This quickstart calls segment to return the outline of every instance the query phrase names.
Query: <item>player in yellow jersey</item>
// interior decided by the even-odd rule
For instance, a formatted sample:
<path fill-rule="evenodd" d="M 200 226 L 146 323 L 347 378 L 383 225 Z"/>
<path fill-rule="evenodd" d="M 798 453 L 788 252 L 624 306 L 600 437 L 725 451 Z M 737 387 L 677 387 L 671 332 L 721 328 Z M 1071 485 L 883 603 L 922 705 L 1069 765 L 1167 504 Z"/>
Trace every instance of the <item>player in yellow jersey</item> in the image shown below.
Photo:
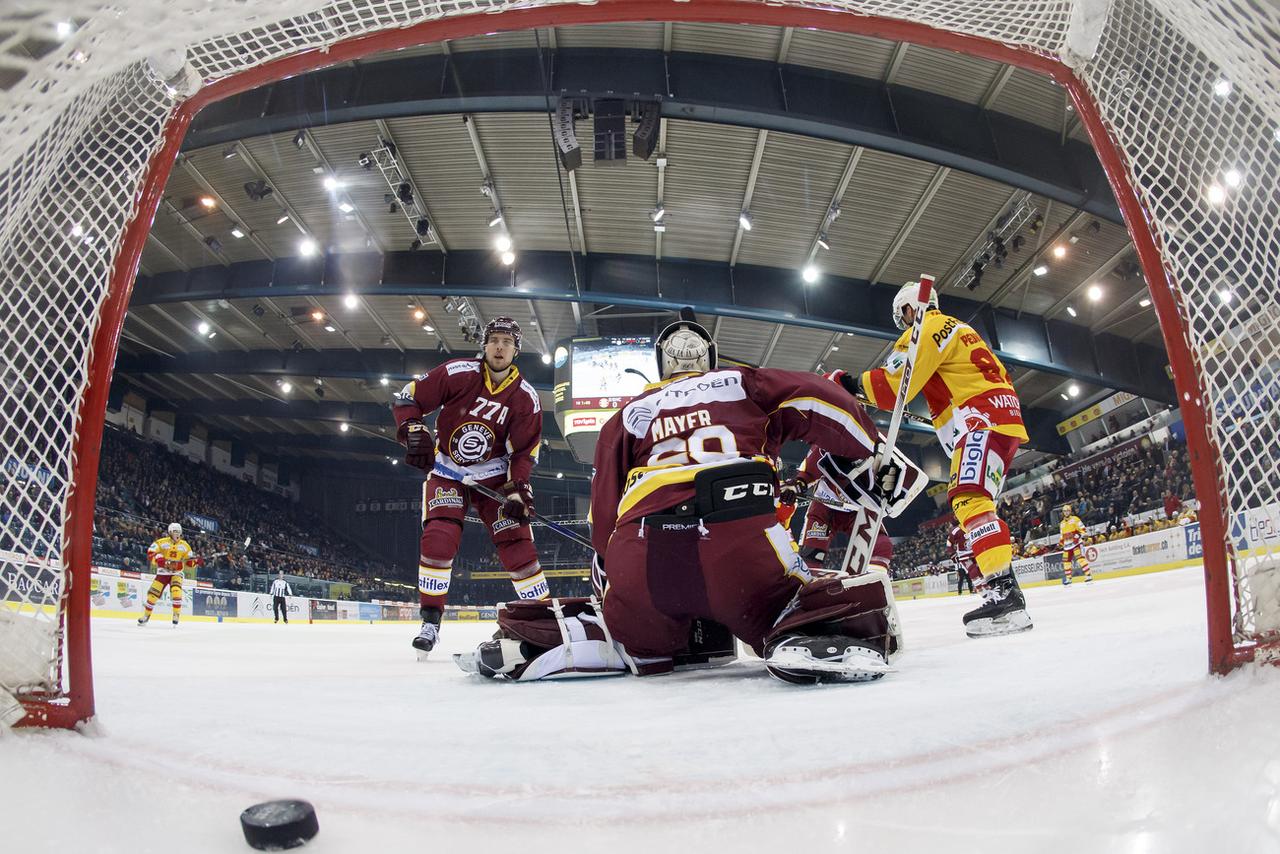
<path fill-rule="evenodd" d="M 144 607 L 144 614 L 138 621 L 139 626 L 147 624 L 154 608 L 167 586 L 170 590 L 172 605 L 172 621 L 174 626 L 178 626 L 183 596 L 183 571 L 196 566 L 202 561 L 195 556 L 191 547 L 182 537 L 182 528 L 177 522 L 168 526 L 167 535 L 154 541 L 148 549 L 148 563 L 156 575 L 148 591 Z"/>
<path fill-rule="evenodd" d="M 1020 402 L 1005 368 L 976 331 L 966 323 L 939 311 L 936 290 L 931 292 L 922 322 L 919 345 L 907 393 L 908 401 L 923 392 L 939 442 L 951 460 L 948 498 L 983 576 L 984 605 L 963 615 L 967 633 L 974 638 L 1029 630 L 1032 626 L 1012 565 L 1012 547 L 1009 528 L 997 515 L 995 503 L 1004 483 L 1006 470 L 1019 444 L 1029 439 L 1022 421 Z M 907 358 L 912 326 L 916 320 L 918 283 L 905 283 L 893 301 L 893 321 L 903 332 L 883 366 L 843 381 L 850 391 L 881 409 L 893 409 Z"/>
<path fill-rule="evenodd" d="M 1060 523 L 1060 540 L 1059 545 L 1063 552 L 1062 559 L 1064 571 L 1063 584 L 1070 585 L 1072 578 L 1073 562 L 1078 562 L 1087 583 L 1093 580 L 1091 569 L 1084 552 L 1084 542 L 1085 526 L 1078 516 L 1072 514 L 1072 505 L 1063 505 Z"/>

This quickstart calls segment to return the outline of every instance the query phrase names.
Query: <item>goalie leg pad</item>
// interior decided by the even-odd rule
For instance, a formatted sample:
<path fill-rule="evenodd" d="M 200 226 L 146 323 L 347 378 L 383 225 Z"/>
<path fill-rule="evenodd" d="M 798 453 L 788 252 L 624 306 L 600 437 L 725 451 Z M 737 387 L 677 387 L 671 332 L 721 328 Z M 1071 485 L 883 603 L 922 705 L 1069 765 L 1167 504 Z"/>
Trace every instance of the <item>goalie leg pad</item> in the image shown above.
<path fill-rule="evenodd" d="M 523 682 L 553 679 L 622 674 L 634 667 L 620 646 L 616 645 L 598 614 L 598 602 L 592 596 L 540 601 L 518 601 L 499 606 L 499 637 L 480 645 L 475 651 L 454 655 L 455 663 L 465 672 Z"/>
<path fill-rule="evenodd" d="M 820 578 L 802 587 L 766 638 L 766 647 L 788 636 L 805 635 L 840 636 L 862 644 L 878 652 L 887 660 L 902 649 L 902 633 L 892 589 L 887 574 L 873 570 L 851 577 Z"/>

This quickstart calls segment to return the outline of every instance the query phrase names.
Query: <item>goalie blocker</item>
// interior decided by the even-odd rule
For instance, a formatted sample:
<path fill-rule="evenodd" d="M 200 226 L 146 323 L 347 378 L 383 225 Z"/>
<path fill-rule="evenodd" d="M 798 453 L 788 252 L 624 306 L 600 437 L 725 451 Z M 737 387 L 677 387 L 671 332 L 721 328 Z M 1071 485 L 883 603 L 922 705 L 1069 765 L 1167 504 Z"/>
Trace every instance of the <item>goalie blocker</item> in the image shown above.
<path fill-rule="evenodd" d="M 462 670 L 519 681 L 615 674 L 655 675 L 693 666 L 732 662 L 734 635 L 765 657 L 770 674 L 789 682 L 866 681 L 889 672 L 888 659 L 901 648 L 900 626 L 886 573 L 867 572 L 854 579 L 843 577 L 812 579 L 790 540 L 774 519 L 775 474 L 767 463 L 749 462 L 714 467 L 696 475 L 694 499 L 639 524 L 619 527 L 608 550 L 611 564 L 623 563 L 629 571 L 608 573 L 604 609 L 595 597 L 509 604 L 500 609 L 498 637 L 471 653 L 454 656 Z M 892 509 L 900 510 L 907 502 L 890 501 Z"/>

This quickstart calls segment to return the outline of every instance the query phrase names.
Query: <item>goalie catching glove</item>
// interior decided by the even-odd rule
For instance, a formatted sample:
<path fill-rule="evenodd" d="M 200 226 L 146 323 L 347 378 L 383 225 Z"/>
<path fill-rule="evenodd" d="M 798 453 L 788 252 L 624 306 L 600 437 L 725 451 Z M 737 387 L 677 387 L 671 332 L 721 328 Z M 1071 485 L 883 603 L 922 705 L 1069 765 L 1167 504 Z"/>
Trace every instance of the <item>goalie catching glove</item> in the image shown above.
<path fill-rule="evenodd" d="M 503 485 L 501 491 L 505 498 L 502 508 L 503 515 L 510 519 L 520 522 L 526 522 L 534 512 L 534 503 L 531 485 L 526 481 L 509 481 Z"/>
<path fill-rule="evenodd" d="M 436 447 L 434 439 L 430 431 L 424 423 L 417 419 L 405 420 L 398 430 L 398 439 L 406 448 L 405 464 L 424 471 L 430 471 L 434 464 Z"/>

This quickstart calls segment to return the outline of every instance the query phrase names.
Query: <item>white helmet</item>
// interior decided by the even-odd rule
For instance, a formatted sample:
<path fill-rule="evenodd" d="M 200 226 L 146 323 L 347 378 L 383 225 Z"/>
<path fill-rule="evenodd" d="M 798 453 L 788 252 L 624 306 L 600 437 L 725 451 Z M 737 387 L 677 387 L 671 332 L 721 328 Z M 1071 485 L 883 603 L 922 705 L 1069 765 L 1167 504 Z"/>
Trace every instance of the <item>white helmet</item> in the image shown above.
<path fill-rule="evenodd" d="M 691 320 L 682 319 L 665 327 L 655 341 L 655 354 L 658 362 L 659 378 L 665 379 L 674 374 L 684 372 L 708 372 L 716 367 L 717 357 L 715 341 L 703 326 Z"/>
<path fill-rule="evenodd" d="M 907 304 L 916 304 L 919 286 L 919 282 L 907 282 L 901 286 L 894 298 L 892 308 L 892 315 L 895 326 L 900 330 L 906 330 L 906 323 L 903 317 L 903 312 Z M 926 310 L 939 310 L 939 305 L 936 287 L 931 287 L 930 295 Z"/>
<path fill-rule="evenodd" d="M 167 529 L 168 535 L 172 538 L 181 538 L 183 531 L 181 525 L 175 522 L 170 524 Z"/>

